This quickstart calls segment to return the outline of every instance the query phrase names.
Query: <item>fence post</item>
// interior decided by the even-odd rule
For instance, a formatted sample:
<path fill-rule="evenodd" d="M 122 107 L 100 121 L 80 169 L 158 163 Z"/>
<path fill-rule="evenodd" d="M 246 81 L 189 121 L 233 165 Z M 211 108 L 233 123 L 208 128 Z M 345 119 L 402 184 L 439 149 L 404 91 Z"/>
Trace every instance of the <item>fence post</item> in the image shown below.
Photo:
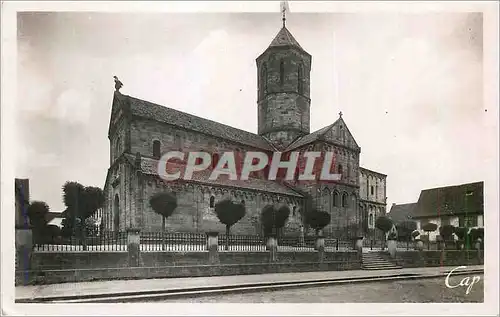
<path fill-rule="evenodd" d="M 475 244 L 475 246 L 477 250 L 477 256 L 479 264 L 483 263 L 482 262 L 481 245 L 482 241 L 479 237 Z"/>
<path fill-rule="evenodd" d="M 324 259 L 325 240 L 325 239 L 322 235 L 318 235 L 316 239 L 316 250 L 318 251 L 319 263 L 323 263 Z"/>
<path fill-rule="evenodd" d="M 218 264 L 219 262 L 218 247 L 218 232 L 207 232 L 207 248 L 209 255 L 209 264 Z"/>
<path fill-rule="evenodd" d="M 127 231 L 127 239 L 128 261 L 128 265 L 131 267 L 139 267 L 140 265 L 140 229 L 136 228 L 128 228 Z"/>
<path fill-rule="evenodd" d="M 269 262 L 272 263 L 277 261 L 277 243 L 276 236 L 273 234 L 269 234 L 267 238 L 267 248 L 269 251 Z"/>
<path fill-rule="evenodd" d="M 33 233 L 31 227 L 27 226 L 28 227 L 19 227 L 15 229 L 15 233 L 16 263 L 15 269 L 18 270 L 26 271 L 31 269 L 31 261 L 33 249 Z"/>

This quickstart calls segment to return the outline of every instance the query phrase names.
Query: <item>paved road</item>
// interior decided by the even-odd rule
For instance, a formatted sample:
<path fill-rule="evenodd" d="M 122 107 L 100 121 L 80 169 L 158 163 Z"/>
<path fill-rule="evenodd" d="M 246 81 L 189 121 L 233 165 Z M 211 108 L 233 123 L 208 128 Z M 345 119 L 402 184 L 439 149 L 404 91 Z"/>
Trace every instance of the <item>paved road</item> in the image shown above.
<path fill-rule="evenodd" d="M 378 282 L 320 287 L 283 290 L 253 293 L 220 295 L 216 296 L 209 296 L 181 299 L 162 300 L 155 302 L 198 303 L 433 303 L 453 302 L 458 303 L 482 303 L 484 299 L 484 279 L 481 273 L 481 280 L 473 285 L 469 294 L 466 294 L 467 286 L 450 289 L 446 287 L 444 278 L 440 278 L 386 282 Z M 449 285 L 458 285 L 466 276 L 456 276 L 449 279 Z"/>

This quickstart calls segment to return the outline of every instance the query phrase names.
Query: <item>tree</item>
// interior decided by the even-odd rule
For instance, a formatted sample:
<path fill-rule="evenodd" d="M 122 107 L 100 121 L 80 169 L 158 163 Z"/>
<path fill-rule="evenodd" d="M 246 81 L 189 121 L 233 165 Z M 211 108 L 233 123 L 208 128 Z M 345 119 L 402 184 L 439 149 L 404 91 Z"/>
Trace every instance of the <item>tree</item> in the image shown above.
<path fill-rule="evenodd" d="M 446 245 L 446 242 L 451 240 L 455 231 L 455 227 L 452 225 L 444 225 L 440 227 L 439 226 L 439 231 L 440 235 L 443 239 Z"/>
<path fill-rule="evenodd" d="M 54 242 L 54 241 L 61 236 L 61 229 L 60 227 L 56 225 L 50 224 L 51 225 L 47 225 L 45 229 L 45 236 L 49 238 L 51 240 L 48 240 Z"/>
<path fill-rule="evenodd" d="M 414 221 L 408 220 L 406 220 L 402 222 L 398 224 L 397 223 L 396 229 L 397 227 L 398 236 L 401 240 L 406 241 L 408 242 L 412 237 L 412 235 L 411 235 L 413 231 L 417 230 L 417 223 Z"/>
<path fill-rule="evenodd" d="M 285 224 L 290 214 L 290 208 L 286 205 L 281 205 L 277 207 L 271 205 L 267 205 L 262 209 L 261 216 L 261 222 L 263 226 L 264 230 L 264 234 L 267 236 L 273 233 L 277 234 L 277 230 L 281 229 Z"/>
<path fill-rule="evenodd" d="M 393 221 L 389 218 L 385 216 L 379 216 L 376 220 L 375 227 L 380 230 L 386 233 L 390 231 L 393 225 Z"/>
<path fill-rule="evenodd" d="M 230 227 L 235 224 L 245 216 L 246 210 L 244 204 L 238 204 L 234 203 L 229 199 L 225 199 L 215 204 L 215 212 L 220 222 L 226 226 L 226 232 L 225 249 L 228 250 L 229 248 L 229 241 Z"/>
<path fill-rule="evenodd" d="M 428 243 L 428 249 L 430 249 L 430 232 L 432 232 L 436 231 L 438 227 L 437 224 L 432 223 L 428 222 L 430 223 L 427 223 L 422 226 L 422 230 L 426 232 L 428 237 L 427 241 Z"/>
<path fill-rule="evenodd" d="M 321 230 L 329 224 L 331 220 L 331 216 L 328 212 L 323 211 L 314 210 L 305 215 L 305 220 L 306 224 L 315 230 L 317 236 L 319 235 L 319 231 Z"/>
<path fill-rule="evenodd" d="M 44 237 L 47 224 L 47 220 L 46 217 L 50 210 L 48 204 L 42 201 L 32 201 L 28 206 L 27 213 L 30 223 L 33 227 L 34 240 L 38 242 L 43 242 L 41 241 Z"/>
<path fill-rule="evenodd" d="M 173 213 L 177 207 L 177 200 L 174 194 L 167 192 L 160 192 L 151 196 L 149 202 L 151 207 L 154 212 L 162 216 L 162 231 L 165 232 L 165 222 L 166 218 L 170 217 Z"/>
<path fill-rule="evenodd" d="M 62 233 L 65 235 L 70 235 L 78 233 L 83 242 L 84 251 L 86 249 L 86 239 L 85 220 L 90 217 L 99 209 L 103 207 L 105 200 L 103 190 L 97 187 L 89 186 L 86 187 L 77 182 L 66 182 L 63 186 L 63 201 L 66 205 L 66 209 L 63 213 L 63 228 Z"/>
<path fill-rule="evenodd" d="M 29 205 L 27 209 L 27 214 L 31 225 L 36 228 L 40 229 L 46 226 L 47 222 L 46 217 L 50 210 L 48 204 L 42 201 L 32 201 Z"/>

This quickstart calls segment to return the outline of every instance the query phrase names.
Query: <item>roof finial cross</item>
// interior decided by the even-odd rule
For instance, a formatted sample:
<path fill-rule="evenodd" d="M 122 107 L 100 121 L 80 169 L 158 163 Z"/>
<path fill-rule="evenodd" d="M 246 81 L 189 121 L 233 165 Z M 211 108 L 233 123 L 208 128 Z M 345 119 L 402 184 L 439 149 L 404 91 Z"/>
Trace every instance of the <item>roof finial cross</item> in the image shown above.
<path fill-rule="evenodd" d="M 341 110 L 339 113 L 339 116 L 341 119 L 343 114 Z"/>

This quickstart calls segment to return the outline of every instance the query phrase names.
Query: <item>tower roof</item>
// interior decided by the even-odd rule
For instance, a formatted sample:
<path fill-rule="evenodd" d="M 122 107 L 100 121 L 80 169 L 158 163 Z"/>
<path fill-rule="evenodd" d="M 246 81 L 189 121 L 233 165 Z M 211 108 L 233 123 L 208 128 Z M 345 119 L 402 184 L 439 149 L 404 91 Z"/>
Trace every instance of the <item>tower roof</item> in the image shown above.
<path fill-rule="evenodd" d="M 268 47 L 290 46 L 294 46 L 299 48 L 302 50 L 304 50 L 290 32 L 284 25 Z"/>

